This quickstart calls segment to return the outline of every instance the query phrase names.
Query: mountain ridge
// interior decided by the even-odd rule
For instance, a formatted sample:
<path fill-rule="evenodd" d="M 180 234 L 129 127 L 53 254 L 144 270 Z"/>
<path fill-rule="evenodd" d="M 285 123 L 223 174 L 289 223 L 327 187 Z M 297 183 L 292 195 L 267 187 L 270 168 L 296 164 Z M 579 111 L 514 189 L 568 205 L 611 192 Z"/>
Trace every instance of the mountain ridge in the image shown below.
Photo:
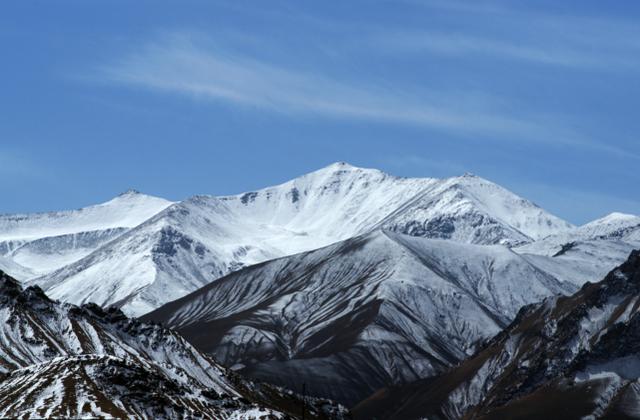
<path fill-rule="evenodd" d="M 518 254 L 500 245 L 484 246 L 463 244 L 444 240 L 418 238 L 379 230 L 315 250 L 264 262 L 230 274 L 194 292 L 143 316 L 144 320 L 158 321 L 181 332 L 201 350 L 213 354 L 229 366 L 235 366 L 253 377 L 291 388 L 299 378 L 304 378 L 311 392 L 349 404 L 384 383 L 396 383 L 433 375 L 467 356 L 477 343 L 499 332 L 515 315 L 520 306 L 557 293 L 571 293 L 577 286 L 562 283 L 538 269 Z M 334 381 L 330 385 L 321 378 L 329 375 Z M 520 285 L 513 279 L 527 279 L 527 285 Z M 318 378 L 314 378 L 314 372 L 325 372 Z M 353 372 L 352 366 L 361 366 L 358 372 Z"/>
<path fill-rule="evenodd" d="M 198 351 L 176 332 L 128 318 L 116 308 L 103 309 L 91 303 L 80 307 L 51 300 L 36 286 L 23 289 L 19 282 L 0 271 L 0 395 L 0 416 L 5 417 L 95 417 L 178 418 L 194 416 L 213 419 L 233 419 L 255 417 L 280 418 L 303 405 L 300 397 L 289 391 L 247 381 L 217 364 L 214 360 Z M 310 398 L 306 401 L 310 418 L 343 418 L 347 414 L 344 409 L 329 401 Z"/>
<path fill-rule="evenodd" d="M 610 272 L 601 282 L 586 284 L 573 296 L 548 298 L 543 302 L 522 307 L 514 321 L 475 354 L 448 372 L 430 381 L 417 382 L 406 387 L 382 390 L 355 407 L 356 418 L 363 418 L 374 413 L 381 418 L 444 418 L 448 419 L 469 418 L 510 418 L 516 414 L 525 420 L 551 415 L 563 415 L 572 418 L 631 418 L 637 416 L 640 403 L 640 368 L 637 350 L 640 346 L 640 317 L 638 295 L 640 291 L 640 250 L 634 250 L 624 263 Z"/>
<path fill-rule="evenodd" d="M 570 229 L 572 225 L 546 213 L 536 205 L 482 178 L 467 176 L 445 179 L 396 177 L 375 169 L 358 168 L 344 163 L 337 163 L 278 185 L 231 196 L 195 196 L 168 206 L 133 228 L 115 233 L 113 238 L 64 266 L 30 280 L 30 284 L 40 284 L 55 298 L 82 304 L 89 299 L 103 305 L 118 304 L 131 314 L 140 315 L 208 283 L 234 270 L 263 261 L 314 249 L 381 228 L 407 234 L 484 244 L 499 243 L 514 245 L 532 241 L 533 231 L 545 235 L 548 229 L 558 230 Z M 122 283 L 123 278 L 136 280 Z"/>

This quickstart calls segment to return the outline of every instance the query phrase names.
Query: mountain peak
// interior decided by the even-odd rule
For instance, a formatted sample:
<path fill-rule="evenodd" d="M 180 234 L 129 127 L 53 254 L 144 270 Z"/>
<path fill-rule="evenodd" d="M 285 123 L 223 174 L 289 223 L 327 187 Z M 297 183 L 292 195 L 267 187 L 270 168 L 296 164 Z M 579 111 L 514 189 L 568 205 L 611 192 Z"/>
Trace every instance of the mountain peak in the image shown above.
<path fill-rule="evenodd" d="M 127 190 L 119 194 L 118 193 L 118 197 L 134 196 L 138 195 L 142 195 L 142 193 L 135 189 L 131 188 Z"/>
<path fill-rule="evenodd" d="M 455 176 L 447 179 L 453 180 L 457 182 L 464 183 L 468 183 L 495 184 L 495 183 L 476 174 L 469 172 L 465 172 L 463 175 Z"/>
<path fill-rule="evenodd" d="M 343 161 L 338 161 L 321 168 L 312 172 L 303 175 L 299 178 L 304 178 L 309 176 L 313 176 L 322 175 L 320 176 L 330 175 L 332 176 L 336 174 L 340 175 L 361 174 L 380 174 L 389 175 L 384 172 L 380 170 L 373 168 L 366 168 L 355 166 Z"/>
<path fill-rule="evenodd" d="M 345 171 L 349 171 L 361 169 L 363 169 L 355 166 L 354 166 L 344 161 L 337 161 L 319 169 L 317 172 L 324 172 Z"/>
<path fill-rule="evenodd" d="M 582 226 L 581 229 L 591 230 L 596 229 L 601 234 L 602 229 L 617 229 L 626 226 L 633 226 L 640 223 L 640 216 L 639 216 L 617 212 L 613 212 L 605 216 L 590 222 Z"/>
<path fill-rule="evenodd" d="M 357 168 L 347 162 L 343 161 L 338 161 L 328 165 L 328 167 L 347 168 Z"/>
<path fill-rule="evenodd" d="M 619 212 L 613 212 L 599 219 L 598 220 L 602 222 L 623 221 L 636 219 L 639 217 L 637 216 L 632 214 L 628 214 Z"/>

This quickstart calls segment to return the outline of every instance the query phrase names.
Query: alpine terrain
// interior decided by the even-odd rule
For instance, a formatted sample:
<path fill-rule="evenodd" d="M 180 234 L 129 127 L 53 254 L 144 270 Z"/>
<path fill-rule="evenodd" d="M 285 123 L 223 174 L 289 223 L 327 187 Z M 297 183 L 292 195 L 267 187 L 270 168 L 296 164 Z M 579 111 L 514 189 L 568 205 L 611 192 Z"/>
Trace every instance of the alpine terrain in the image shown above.
<path fill-rule="evenodd" d="M 611 272 L 599 283 L 584 285 L 579 292 L 569 297 L 551 297 L 540 303 L 523 307 L 513 322 L 474 355 L 441 376 L 402 387 L 381 390 L 355 408 L 356 418 L 432 418 L 436 419 L 481 418 L 495 419 L 514 418 L 526 419 L 553 418 L 639 418 L 640 412 L 640 251 L 633 251 L 626 262 Z"/>
<path fill-rule="evenodd" d="M 515 246 L 528 244 L 550 235 L 573 231 L 573 226 L 497 185 L 472 175 L 444 179 L 395 177 L 374 169 L 357 168 L 344 163 L 338 163 L 277 186 L 228 197 L 197 196 L 175 204 L 131 191 L 105 204 L 70 212 L 30 215 L 10 215 L 0 217 L 0 245 L 4 258 L 15 264 L 8 271 L 29 284 L 38 284 L 53 298 L 77 304 L 92 302 L 102 305 L 117 305 L 130 315 L 141 315 L 189 293 L 239 268 L 272 259 L 314 249 L 380 229 L 421 237 L 453 240 L 460 243 Z"/>
<path fill-rule="evenodd" d="M 162 327 L 129 319 L 118 309 L 104 310 L 92 303 L 81 307 L 51 301 L 39 287 L 22 288 L 16 280 L 0 271 L 0 416 L 4 418 L 69 418 L 92 417 L 157 419 L 162 418 L 257 419 L 274 419 L 300 415 L 303 406 L 308 418 L 342 418 L 347 414 L 344 409 L 328 401 L 309 398 L 305 400 L 290 391 L 244 380 L 198 351 L 178 334 Z"/>
<path fill-rule="evenodd" d="M 77 210 L 35 214 L 22 214 L 0 215 L 0 255 L 11 260 L 16 266 L 20 266 L 24 272 L 14 268 L 22 279 L 48 273 L 84 257 L 127 230 L 136 226 L 173 203 L 166 200 L 141 194 L 134 190 L 130 190 L 105 203 Z"/>
<path fill-rule="evenodd" d="M 539 389 L 533 358 L 517 359 L 521 325 L 527 320 L 526 329 L 549 318 L 536 345 L 542 359 L 560 302 L 572 302 L 640 247 L 640 217 L 615 213 L 577 228 L 494 183 L 470 174 L 449 178 L 399 178 L 374 169 L 357 168 L 340 162 L 276 186 L 232 196 L 198 196 L 177 203 L 130 190 L 103 204 L 65 212 L 0 216 L 0 269 L 20 280 L 21 285 L 3 274 L 0 414 L 33 416 L 134 415 L 144 417 L 204 414 L 213 418 L 243 418 L 257 413 L 267 416 L 298 415 L 303 405 L 314 416 L 346 416 L 329 398 L 356 409 L 357 414 L 455 417 L 490 414 Z M 515 394 L 496 387 L 503 376 L 520 370 L 496 370 L 498 376 L 480 379 L 491 366 L 513 359 L 527 378 Z M 484 370 L 471 377 L 457 374 L 465 365 Z M 302 399 L 295 392 L 308 393 L 321 399 Z M 628 268 L 632 261 L 616 272 L 632 277 Z M 595 345 L 601 337 L 577 338 Z M 504 376 L 506 382 L 519 387 L 516 377 Z M 158 395 L 142 389 L 159 389 Z"/>
<path fill-rule="evenodd" d="M 472 354 L 478 344 L 496 334 L 509 324 L 521 307 L 552 295 L 569 294 L 577 290 L 576 284 L 561 281 L 536 267 L 520 255 L 500 245 L 481 246 L 442 240 L 420 238 L 379 230 L 317 250 L 259 264 L 233 273 L 147 315 L 143 319 L 158 321 L 178 331 L 201 350 L 212 354 L 223 363 L 256 378 L 296 389 L 305 381 L 312 393 L 337 400 L 346 404 L 354 404 L 385 384 L 403 383 L 435 375 Z"/>

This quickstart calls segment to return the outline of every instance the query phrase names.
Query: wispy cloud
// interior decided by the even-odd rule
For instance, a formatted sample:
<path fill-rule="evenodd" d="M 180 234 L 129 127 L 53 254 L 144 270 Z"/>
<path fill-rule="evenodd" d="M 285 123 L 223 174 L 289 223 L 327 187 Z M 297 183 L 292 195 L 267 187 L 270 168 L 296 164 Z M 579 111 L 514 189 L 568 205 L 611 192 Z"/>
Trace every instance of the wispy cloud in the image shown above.
<path fill-rule="evenodd" d="M 500 140 L 538 142 L 575 147 L 584 147 L 622 154 L 626 152 L 587 139 L 572 130 L 557 124 L 547 115 L 515 115 L 500 104 L 501 100 L 481 100 L 459 92 L 442 92 L 417 97 L 397 89 L 392 90 L 354 80 L 336 80 L 317 73 L 297 70 L 220 48 L 183 33 L 163 37 L 155 42 L 147 44 L 100 69 L 100 76 L 112 82 L 164 92 L 178 94 L 287 114 L 311 115 L 346 119 L 416 125 L 472 137 L 484 136 Z"/>
<path fill-rule="evenodd" d="M 614 72 L 636 70 L 640 69 L 640 31 L 636 23 L 622 17 L 594 17 L 555 15 L 548 10 L 540 10 L 532 5 L 519 7 L 505 2 L 478 2 L 427 0 L 403 0 L 406 2 L 440 12 L 453 19 L 444 32 L 433 28 L 419 30 L 404 28 L 399 30 L 387 29 L 372 38 L 372 43 L 388 52 L 402 52 L 427 53 L 466 57 L 470 56 L 482 56 L 524 61 L 522 62 L 582 69 Z M 462 15 L 462 20 L 468 25 L 458 25 Z"/>
<path fill-rule="evenodd" d="M 223 101 L 285 113 L 301 113 L 415 124 L 450 130 L 469 132 L 479 131 L 501 133 L 512 133 L 531 128 L 528 122 L 491 113 L 466 113 L 461 110 L 446 109 L 436 98 L 429 102 L 414 99 L 400 93 L 393 93 L 372 86 L 356 87 L 358 82 L 334 80 L 318 74 L 294 70 L 225 50 L 197 46 L 189 36 L 175 35 L 149 45 L 102 69 L 102 73 L 111 81 L 163 91 L 191 95 L 195 97 Z M 454 102 L 453 98 L 449 97 L 447 102 Z"/>
<path fill-rule="evenodd" d="M 585 45 L 582 38 L 580 42 L 564 40 L 549 35 L 541 36 L 534 42 L 529 38 L 522 39 L 501 37 L 500 39 L 461 33 L 443 33 L 419 31 L 400 31 L 393 33 L 386 33 L 372 38 L 372 43 L 383 51 L 397 53 L 428 53 L 462 57 L 466 58 L 484 56 L 514 60 L 537 64 L 613 72 L 636 70 L 640 67 L 640 45 L 627 44 L 624 48 L 618 43 L 599 45 L 595 42 Z"/>
<path fill-rule="evenodd" d="M 564 47 L 528 45 L 524 42 L 518 43 L 509 41 L 459 34 L 446 34 L 431 32 L 404 33 L 386 34 L 375 40 L 376 45 L 397 52 L 426 52 L 457 56 L 481 55 L 499 57 L 549 65 L 573 67 L 611 67 L 613 63 L 603 61 L 600 57 L 585 53 L 578 50 Z M 627 66 L 634 63 L 625 59 L 618 63 Z"/>

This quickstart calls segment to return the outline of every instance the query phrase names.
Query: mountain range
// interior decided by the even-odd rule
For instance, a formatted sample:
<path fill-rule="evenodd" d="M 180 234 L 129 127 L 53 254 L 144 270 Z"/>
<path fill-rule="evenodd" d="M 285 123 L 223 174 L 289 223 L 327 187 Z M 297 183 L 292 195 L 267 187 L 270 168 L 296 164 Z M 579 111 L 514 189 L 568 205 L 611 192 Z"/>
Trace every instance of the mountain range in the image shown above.
<path fill-rule="evenodd" d="M 396 177 L 377 170 L 337 163 L 276 186 L 232 196 L 195 196 L 176 203 L 130 190 L 105 203 L 72 211 L 0 216 L 0 268 L 19 280 L 27 291 L 64 302 L 53 305 L 118 311 L 116 318 L 134 316 L 151 325 L 162 324 L 204 358 L 212 357 L 230 369 L 221 376 L 241 375 L 276 385 L 272 389 L 306 389 L 310 394 L 356 407 L 356 414 L 379 410 L 376 401 L 384 401 L 386 415 L 423 412 L 418 400 L 428 386 L 476 357 L 520 320 L 523 309 L 539 302 L 563 301 L 558 296 L 575 296 L 626 260 L 632 250 L 640 248 L 640 217 L 615 213 L 577 227 L 492 182 L 470 174 L 446 179 Z M 112 378 L 104 375 L 119 354 L 92 351 L 90 359 L 56 360 L 55 370 L 82 364 L 108 383 Z M 450 418 L 464 415 L 477 405 L 443 401 L 424 413 Z M 271 410 L 285 412 L 281 407 L 253 394 L 241 397 Z M 12 367 L 13 371 L 53 360 L 30 360 Z M 405 410 L 396 394 L 416 395 Z M 25 372 L 37 381 L 48 368 Z M 179 406 L 202 404 L 196 397 Z M 132 345 L 118 335 L 117 342 Z"/>
<path fill-rule="evenodd" d="M 446 179 L 394 177 L 377 170 L 357 168 L 344 163 L 338 163 L 275 187 L 227 197 L 197 196 L 175 203 L 129 191 L 104 204 L 67 212 L 0 216 L 0 253 L 7 271 L 30 284 L 39 284 L 51 297 L 78 304 L 92 301 L 101 305 L 116 305 L 129 315 L 142 315 L 240 268 L 275 258 L 315 249 L 346 239 L 380 229 L 421 237 L 446 239 L 464 243 L 481 244 L 526 245 L 548 236 L 574 231 L 573 226 L 499 186 L 476 176 L 468 175 Z"/>
<path fill-rule="evenodd" d="M 500 332 L 513 318 L 521 306 L 541 300 L 550 295 L 569 294 L 577 289 L 576 285 L 562 282 L 535 267 L 520 255 L 500 245 L 482 246 L 415 237 L 379 230 L 320 249 L 263 263 L 230 274 L 143 317 L 147 320 L 157 321 L 178 331 L 201 350 L 212 354 L 223 363 L 256 378 L 292 388 L 298 388 L 303 377 L 311 392 L 351 405 L 388 383 L 402 383 L 433 375 L 462 360 L 473 352 L 478 343 Z"/>
<path fill-rule="evenodd" d="M 605 418 L 610 419 L 639 418 L 640 412 L 640 251 L 634 251 L 626 262 L 608 274 L 602 282 L 585 284 L 580 291 L 570 297 L 554 297 L 522 308 L 513 322 L 474 355 L 441 376 L 399 387 L 383 389 L 358 405 L 354 410 L 357 418 L 449 419 L 470 418 L 503 419 L 510 418 L 530 419 L 549 418 Z"/>
<path fill-rule="evenodd" d="M 0 271 L 0 416 L 4 418 L 143 418 L 147 419 L 195 417 L 213 419 L 281 418 L 287 414 L 300 414 L 300 408 L 306 403 L 309 418 L 342 418 L 346 410 L 327 401 L 309 398 L 303 402 L 301 397 L 271 386 L 248 382 L 219 365 L 214 360 L 197 350 L 179 335 L 158 325 L 145 324 L 128 318 L 115 307 L 105 310 L 94 304 L 79 306 L 51 301 L 37 285 L 23 289 L 16 280 Z"/>

